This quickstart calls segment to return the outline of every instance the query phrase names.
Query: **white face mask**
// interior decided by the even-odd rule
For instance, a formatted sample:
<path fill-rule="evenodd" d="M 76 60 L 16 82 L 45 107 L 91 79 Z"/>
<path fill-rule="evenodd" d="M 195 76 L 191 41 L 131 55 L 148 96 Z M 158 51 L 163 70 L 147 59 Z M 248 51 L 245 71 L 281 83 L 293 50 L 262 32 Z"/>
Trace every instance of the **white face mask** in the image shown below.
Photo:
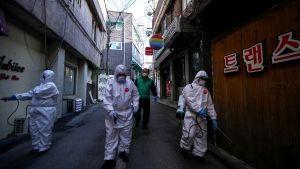
<path fill-rule="evenodd" d="M 117 78 L 117 82 L 120 83 L 125 83 L 126 81 L 126 76 L 118 76 Z"/>
<path fill-rule="evenodd" d="M 144 77 L 147 77 L 149 75 L 146 73 L 142 73 L 143 78 Z"/>
<path fill-rule="evenodd" d="M 199 78 L 198 83 L 200 86 L 205 86 L 206 81 L 201 79 L 200 80 Z"/>

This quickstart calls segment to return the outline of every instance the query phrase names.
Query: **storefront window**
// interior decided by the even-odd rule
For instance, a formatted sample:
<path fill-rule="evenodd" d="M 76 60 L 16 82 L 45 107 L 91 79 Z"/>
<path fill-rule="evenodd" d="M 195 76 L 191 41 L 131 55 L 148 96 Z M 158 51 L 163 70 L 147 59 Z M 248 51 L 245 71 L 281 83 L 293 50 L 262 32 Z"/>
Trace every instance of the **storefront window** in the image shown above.
<path fill-rule="evenodd" d="M 67 65 L 65 65 L 64 74 L 64 89 L 63 94 L 66 95 L 75 95 L 76 85 L 76 69 Z"/>
<path fill-rule="evenodd" d="M 195 52 L 192 52 L 190 59 L 191 66 L 190 67 L 190 78 L 189 78 L 191 82 L 193 80 L 197 72 L 204 69 L 203 61 L 203 57 L 201 57 L 198 51 L 193 51 Z"/>
<path fill-rule="evenodd" d="M 162 90 L 161 88 L 162 92 L 162 96 L 165 97 L 170 97 L 171 95 L 171 87 L 170 72 L 170 67 L 168 67 L 170 66 L 166 67 L 162 69 L 161 69 L 160 73 L 161 71 L 161 76 Z"/>

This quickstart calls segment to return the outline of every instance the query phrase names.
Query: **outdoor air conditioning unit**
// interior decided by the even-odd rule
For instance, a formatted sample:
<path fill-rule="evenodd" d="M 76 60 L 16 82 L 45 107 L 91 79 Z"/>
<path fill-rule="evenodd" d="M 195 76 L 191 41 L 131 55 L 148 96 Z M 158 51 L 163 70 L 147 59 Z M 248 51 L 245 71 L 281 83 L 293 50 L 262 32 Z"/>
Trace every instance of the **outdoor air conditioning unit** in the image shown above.
<path fill-rule="evenodd" d="M 25 119 L 27 118 L 15 118 L 14 121 L 14 132 L 16 136 L 18 135 L 27 134 L 28 129 L 27 125 L 28 127 L 28 120 Z"/>
<path fill-rule="evenodd" d="M 74 112 L 78 112 L 82 111 L 82 108 L 83 102 L 81 98 L 75 98 L 73 102 L 73 110 Z"/>

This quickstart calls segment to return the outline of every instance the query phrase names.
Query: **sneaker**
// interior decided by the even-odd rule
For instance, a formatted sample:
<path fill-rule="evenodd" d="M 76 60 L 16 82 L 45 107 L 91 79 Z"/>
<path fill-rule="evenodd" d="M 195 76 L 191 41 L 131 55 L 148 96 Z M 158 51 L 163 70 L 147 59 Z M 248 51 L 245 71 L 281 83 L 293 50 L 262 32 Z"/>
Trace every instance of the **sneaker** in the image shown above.
<path fill-rule="evenodd" d="M 205 164 L 206 162 L 204 158 L 205 157 L 195 156 L 194 155 L 194 159 L 195 159 L 200 162 L 200 163 Z"/>
<path fill-rule="evenodd" d="M 105 160 L 104 164 L 102 165 L 101 169 L 112 169 L 116 164 L 115 160 Z"/>
<path fill-rule="evenodd" d="M 188 158 L 188 153 L 189 151 L 185 149 L 181 148 L 181 153 L 184 158 Z"/>
<path fill-rule="evenodd" d="M 128 162 L 129 160 L 128 154 L 125 152 L 121 152 L 120 151 L 119 156 L 123 161 L 124 162 Z"/>

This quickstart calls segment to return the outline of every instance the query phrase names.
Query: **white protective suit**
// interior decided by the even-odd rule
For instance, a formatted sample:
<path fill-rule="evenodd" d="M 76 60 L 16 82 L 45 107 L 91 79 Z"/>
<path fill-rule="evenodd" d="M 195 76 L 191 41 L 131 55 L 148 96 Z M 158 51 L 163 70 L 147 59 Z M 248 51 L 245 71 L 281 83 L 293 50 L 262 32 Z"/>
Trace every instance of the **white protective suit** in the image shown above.
<path fill-rule="evenodd" d="M 182 132 L 182 137 L 180 143 L 180 147 L 186 150 L 190 150 L 192 143 L 194 146 L 193 152 L 192 152 L 194 156 L 198 156 L 203 157 L 207 149 L 207 123 L 205 118 L 200 117 L 197 113 L 203 108 L 207 108 L 207 112 L 208 116 L 212 119 L 216 119 L 216 112 L 212 100 L 210 93 L 206 87 L 199 85 L 198 79 L 204 74 L 207 76 L 206 73 L 202 73 L 205 71 L 199 71 L 196 76 L 192 84 L 186 85 L 182 92 L 185 101 L 186 107 L 186 112 L 183 125 Z M 197 125 L 196 118 L 198 122 Z"/>
<path fill-rule="evenodd" d="M 131 142 L 133 122 L 133 109 L 137 110 L 139 102 L 139 94 L 137 88 L 131 80 L 127 79 L 125 83 L 118 83 L 116 79 L 118 74 L 126 74 L 126 67 L 123 65 L 118 65 L 115 70 L 115 77 L 109 80 L 106 86 L 105 90 L 105 94 L 103 102 L 104 103 L 104 107 L 107 111 L 105 118 L 106 132 L 106 136 L 105 155 L 104 160 L 111 160 L 115 159 L 117 146 L 119 145 L 118 152 L 124 152 L 129 153 L 129 147 Z M 107 114 L 112 111 L 116 112 L 117 116 L 117 120 L 115 121 Z"/>
<path fill-rule="evenodd" d="M 30 118 L 29 126 L 32 139 L 32 144 L 34 149 L 40 152 L 48 150 L 50 148 L 51 144 L 52 131 L 55 119 L 56 111 L 56 107 L 57 102 L 56 102 L 59 92 L 56 86 L 53 82 L 54 71 L 49 70 L 45 70 L 41 76 L 40 80 L 42 84 L 25 93 L 20 94 L 16 93 L 15 95 L 17 99 L 22 101 L 24 100 L 28 100 L 32 99 L 32 104 L 30 108 L 29 114 Z"/>

